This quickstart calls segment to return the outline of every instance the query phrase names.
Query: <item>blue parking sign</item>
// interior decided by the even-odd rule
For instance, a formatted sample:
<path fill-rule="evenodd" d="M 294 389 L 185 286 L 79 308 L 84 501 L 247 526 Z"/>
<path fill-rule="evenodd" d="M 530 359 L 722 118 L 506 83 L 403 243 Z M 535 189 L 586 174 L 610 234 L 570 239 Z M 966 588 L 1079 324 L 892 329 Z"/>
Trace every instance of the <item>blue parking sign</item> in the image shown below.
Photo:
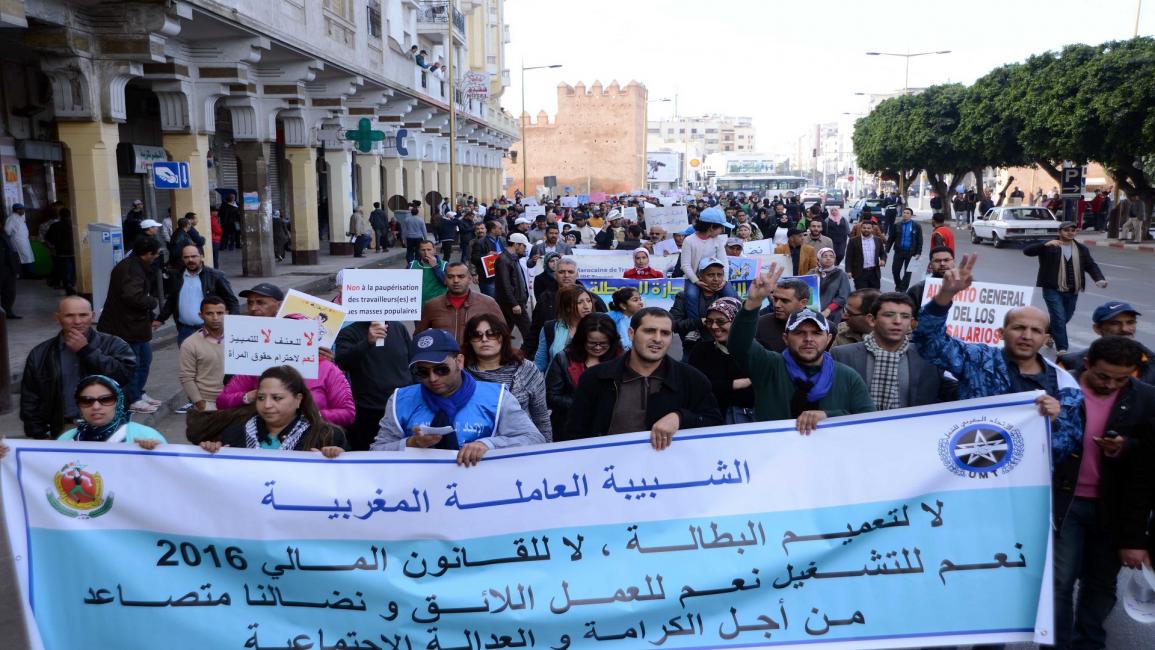
<path fill-rule="evenodd" d="M 190 189 L 189 167 L 187 162 L 153 162 L 152 167 L 153 184 L 156 189 Z"/>

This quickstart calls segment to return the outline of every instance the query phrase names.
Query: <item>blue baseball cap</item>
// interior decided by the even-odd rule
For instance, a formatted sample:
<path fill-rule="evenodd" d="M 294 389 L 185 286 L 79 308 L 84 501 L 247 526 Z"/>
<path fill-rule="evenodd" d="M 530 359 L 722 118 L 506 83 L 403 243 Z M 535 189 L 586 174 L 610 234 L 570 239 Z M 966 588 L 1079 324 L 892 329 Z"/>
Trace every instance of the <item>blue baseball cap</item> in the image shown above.
<path fill-rule="evenodd" d="M 1141 314 L 1127 302 L 1117 301 L 1110 301 L 1099 306 L 1095 309 L 1092 315 L 1092 321 L 1096 324 L 1104 322 L 1124 313 L 1132 313 L 1139 317 Z"/>
<path fill-rule="evenodd" d="M 716 257 L 708 257 L 701 260 L 698 265 L 698 271 L 703 271 L 710 266 L 714 266 L 715 265 L 720 266 L 724 269 L 728 267 L 728 263 Z"/>
<path fill-rule="evenodd" d="M 454 336 L 445 330 L 437 329 L 428 329 L 414 336 L 410 348 L 410 360 L 409 367 L 411 368 L 417 363 L 443 363 L 447 356 L 460 354 L 460 348 Z"/>
<path fill-rule="evenodd" d="M 24 204 L 20 203 L 14 203 L 11 209 L 16 210 L 21 209 L 25 209 L 25 208 Z"/>
<path fill-rule="evenodd" d="M 681 234 L 685 236 L 688 236 L 694 233 L 694 228 L 693 226 L 689 226 L 682 231 L 681 230 Z"/>
<path fill-rule="evenodd" d="M 715 207 L 711 207 L 704 210 L 699 214 L 698 221 L 701 222 L 714 224 L 723 226 L 724 228 L 729 229 L 733 227 L 726 219 L 725 213 L 722 209 Z"/>

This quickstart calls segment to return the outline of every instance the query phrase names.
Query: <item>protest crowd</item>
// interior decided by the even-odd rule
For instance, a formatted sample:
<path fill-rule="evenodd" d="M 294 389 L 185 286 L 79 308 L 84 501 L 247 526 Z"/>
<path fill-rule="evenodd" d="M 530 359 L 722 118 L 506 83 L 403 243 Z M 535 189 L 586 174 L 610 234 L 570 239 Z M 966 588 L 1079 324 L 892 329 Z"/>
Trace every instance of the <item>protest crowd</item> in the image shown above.
<path fill-rule="evenodd" d="M 1068 350 L 1067 327 L 1087 281 L 1108 285 L 1087 248 L 1074 240 L 1077 224 L 1063 224 L 1059 238 L 1023 250 L 1040 259 L 1038 280 L 1047 310 L 1024 304 L 1008 309 L 997 331 L 1003 347 L 965 339 L 947 324 L 953 300 L 974 284 L 975 255 L 955 256 L 953 228 L 937 213 L 927 234 L 898 196 L 884 198 L 882 214 L 864 213 L 853 223 L 835 207 L 803 203 L 792 196 L 677 191 L 673 194 L 501 199 L 486 204 L 464 196 L 458 206 L 438 205 L 431 223 L 422 218 L 419 201 L 391 214 L 377 204 L 367 217 L 360 207 L 349 223 L 358 255 L 403 244 L 407 268 L 420 274 L 421 317 L 414 320 L 346 321 L 320 352 L 314 379 L 292 365 L 271 365 L 256 375 L 226 375 L 227 317 L 308 319 L 282 309 L 287 293 L 267 282 L 235 295 L 225 274 L 204 264 L 204 239 L 186 219 L 173 239 L 168 286 L 161 293 L 152 270 L 164 251 L 145 219 L 127 257 L 117 265 L 98 321 L 87 299 L 70 295 L 60 300 L 55 317 L 61 329 L 29 353 L 21 389 L 20 412 L 28 438 L 133 443 L 150 450 L 165 442 L 163 433 L 132 421 L 133 414 L 155 412 L 157 401 L 147 395 L 153 331 L 171 317 L 179 330 L 181 384 L 188 398 L 186 437 L 210 453 L 229 447 L 319 453 L 332 459 L 348 452 L 433 448 L 456 451 L 458 465 L 474 466 L 493 450 L 648 430 L 654 450 L 667 449 L 687 429 L 790 419 L 799 434 L 819 436 L 827 418 L 1038 390 L 1037 411 L 1050 420 L 1053 468 L 1054 572 L 1058 647 L 1105 647 L 1104 621 L 1116 602 L 1116 573 L 1151 564 L 1155 491 L 1155 353 L 1135 339 L 1138 312 L 1124 301 L 1108 301 L 1095 309 L 1091 326 L 1098 337 L 1087 350 Z M 927 278 L 912 283 L 911 262 L 927 256 Z M 222 211 L 225 238 L 214 246 L 234 247 L 231 216 Z M 434 72 L 424 53 L 413 45 L 415 65 Z M 880 290 L 888 263 L 896 290 Z M 343 306 L 340 275 L 337 295 L 318 297 Z M 1059 353 L 1055 363 L 1042 354 L 1049 344 Z"/>

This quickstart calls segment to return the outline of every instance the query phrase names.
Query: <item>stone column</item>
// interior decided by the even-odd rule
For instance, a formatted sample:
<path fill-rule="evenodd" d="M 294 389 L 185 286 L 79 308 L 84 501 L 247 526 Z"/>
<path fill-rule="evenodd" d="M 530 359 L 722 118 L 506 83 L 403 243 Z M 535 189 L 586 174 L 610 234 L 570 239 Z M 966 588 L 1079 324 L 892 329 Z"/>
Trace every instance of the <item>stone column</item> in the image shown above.
<path fill-rule="evenodd" d="M 381 201 L 380 173 L 379 168 L 381 159 L 379 155 L 356 153 L 355 158 L 359 176 L 359 195 L 356 203 L 363 208 L 366 218 L 373 209 L 373 203 Z"/>
<path fill-rule="evenodd" d="M 425 184 L 422 176 L 423 168 L 422 161 L 418 160 L 407 160 L 403 162 L 407 178 L 404 194 L 409 201 L 420 200 L 424 205 Z"/>
<path fill-rule="evenodd" d="M 212 266 L 214 261 L 211 243 L 211 218 L 210 211 L 207 156 L 209 151 L 208 136 L 200 134 L 163 133 L 163 145 L 174 161 L 189 162 L 189 172 L 190 188 L 183 190 L 173 190 L 172 211 L 174 229 L 177 220 L 189 212 L 195 213 L 198 217 L 197 231 L 205 237 L 204 256 L 206 265 Z"/>
<path fill-rule="evenodd" d="M 328 174 L 329 220 L 329 255 L 352 255 L 353 248 L 347 236 L 349 221 L 353 208 L 352 185 L 352 154 L 349 150 L 326 150 L 325 159 L 329 166 Z"/>
<path fill-rule="evenodd" d="M 318 198 L 317 155 L 315 147 L 285 147 L 285 157 L 289 164 L 292 190 L 292 201 L 290 211 L 290 217 L 292 221 L 293 265 L 316 265 L 319 261 L 319 234 L 317 196 Z"/>
<path fill-rule="evenodd" d="M 91 298 L 92 288 L 87 231 L 88 224 L 99 223 L 120 225 L 121 212 L 116 154 L 119 137 L 119 125 L 100 122 L 61 122 L 57 123 L 58 138 L 64 145 L 65 164 L 69 175 L 69 186 L 75 230 L 75 241 L 77 273 L 76 291 Z M 125 242 L 126 249 L 131 246 L 131 242 Z M 98 311 L 103 305 L 94 305 Z"/>
<path fill-rule="evenodd" d="M 386 181 L 386 195 L 385 197 L 386 203 L 392 196 L 399 195 L 405 196 L 405 192 L 403 180 L 403 160 L 400 158 L 394 158 L 386 157 L 382 161 L 385 171 Z"/>
<path fill-rule="evenodd" d="M 271 217 L 271 196 L 268 179 L 268 144 L 260 141 L 240 141 L 235 143 L 235 153 L 238 164 L 238 178 L 241 192 L 242 222 L 242 263 L 243 275 L 247 277 L 272 277 L 275 273 Z M 244 209 L 244 193 L 258 193 L 258 204 L 256 209 Z"/>

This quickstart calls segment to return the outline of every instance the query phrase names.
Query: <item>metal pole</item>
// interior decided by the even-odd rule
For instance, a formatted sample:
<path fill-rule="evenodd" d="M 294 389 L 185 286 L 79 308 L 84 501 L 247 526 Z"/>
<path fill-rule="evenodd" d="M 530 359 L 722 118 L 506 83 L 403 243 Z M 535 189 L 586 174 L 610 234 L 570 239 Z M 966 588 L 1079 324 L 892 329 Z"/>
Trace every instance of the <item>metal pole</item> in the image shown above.
<path fill-rule="evenodd" d="M 456 156 L 455 147 L 456 125 L 456 105 L 455 84 L 453 64 L 453 32 L 454 18 L 453 13 L 455 9 L 452 1 L 447 1 L 447 32 L 449 91 L 450 117 L 449 124 L 450 128 L 449 141 L 449 198 L 448 204 L 451 210 L 456 210 L 457 206 L 455 188 L 455 164 Z"/>
<path fill-rule="evenodd" d="M 1142 5 L 1142 0 L 1137 0 L 1137 4 L 1136 11 L 1134 28 L 1133 33 L 1133 38 L 1137 38 L 1139 29 L 1139 23 Z"/>
<path fill-rule="evenodd" d="M 521 122 L 522 162 L 523 178 L 522 189 L 523 197 L 528 196 L 527 173 L 527 142 L 525 132 L 526 111 L 525 108 L 525 74 L 524 58 L 522 58 L 521 65 Z"/>

